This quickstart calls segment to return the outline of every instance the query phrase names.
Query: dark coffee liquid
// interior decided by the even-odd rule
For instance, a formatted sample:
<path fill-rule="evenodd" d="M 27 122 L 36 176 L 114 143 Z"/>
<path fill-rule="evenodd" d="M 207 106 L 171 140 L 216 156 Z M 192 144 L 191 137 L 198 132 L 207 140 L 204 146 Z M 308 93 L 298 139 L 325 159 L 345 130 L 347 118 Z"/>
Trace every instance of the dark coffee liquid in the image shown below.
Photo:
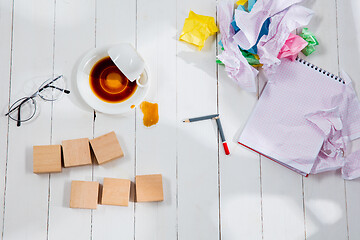
<path fill-rule="evenodd" d="M 106 102 L 113 103 L 117 103 L 122 102 L 130 98 L 135 92 L 137 88 L 136 81 L 132 82 L 128 80 L 124 74 L 119 70 L 113 62 L 110 57 L 105 57 L 97 62 L 93 67 L 90 73 L 89 82 L 90 80 L 90 87 L 97 97 Z"/>

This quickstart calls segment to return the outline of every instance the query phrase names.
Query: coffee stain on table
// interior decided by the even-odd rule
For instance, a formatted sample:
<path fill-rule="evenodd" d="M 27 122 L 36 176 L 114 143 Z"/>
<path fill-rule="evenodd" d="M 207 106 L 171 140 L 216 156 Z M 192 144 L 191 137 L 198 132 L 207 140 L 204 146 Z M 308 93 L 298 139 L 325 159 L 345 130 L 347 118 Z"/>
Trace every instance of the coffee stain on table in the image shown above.
<path fill-rule="evenodd" d="M 145 101 L 140 104 L 140 108 L 144 114 L 143 121 L 144 126 L 149 127 L 158 123 L 159 119 L 158 108 L 158 104 L 156 103 L 152 103 Z"/>

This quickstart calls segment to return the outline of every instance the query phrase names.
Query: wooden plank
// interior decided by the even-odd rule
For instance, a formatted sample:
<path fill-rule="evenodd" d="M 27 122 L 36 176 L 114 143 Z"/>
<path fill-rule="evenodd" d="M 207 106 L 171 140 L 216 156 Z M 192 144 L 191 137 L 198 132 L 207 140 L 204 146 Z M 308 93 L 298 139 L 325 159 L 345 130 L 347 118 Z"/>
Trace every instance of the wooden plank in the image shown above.
<path fill-rule="evenodd" d="M 51 104 L 42 101 L 37 98 L 41 112 L 36 119 L 24 124 L 20 127 L 16 127 L 16 122 L 11 121 L 9 127 L 9 142 L 7 168 L 7 176 L 5 216 L 3 239 L 45 239 L 47 234 L 48 190 L 48 174 L 37 175 L 32 172 L 32 146 L 37 145 L 50 144 L 51 120 Z M 53 22 L 54 14 L 53 9 L 54 5 L 52 1 L 40 0 L 38 1 L 18 1 L 14 2 L 14 11 L 13 53 L 11 79 L 11 89 L 10 102 L 14 102 L 21 97 L 28 95 L 36 88 L 31 81 L 34 77 L 51 74 L 53 69 Z"/>
<path fill-rule="evenodd" d="M 305 230 L 303 203 L 303 181 L 302 176 L 297 174 L 265 157 L 261 156 L 261 182 L 263 218 L 263 239 L 305 239 L 306 235 Z M 266 77 L 262 71 L 259 72 L 259 90 L 261 93 L 267 81 Z"/>
<path fill-rule="evenodd" d="M 303 203 L 303 181 L 302 176 L 272 161 L 265 157 L 261 156 L 261 181 L 262 203 L 263 233 L 263 239 L 305 239 L 306 235 L 305 230 Z M 267 80 L 262 71 L 259 74 L 259 91 L 262 91 Z"/>
<path fill-rule="evenodd" d="M 2 53 L 0 56 L 0 66 L 2 66 L 0 69 L 0 78 L 3 79 L 2 86 L 0 89 L 0 102 L 3 109 L 3 113 L 7 110 L 9 99 L 9 94 L 11 66 L 11 57 L 12 53 L 11 49 L 12 31 L 12 14 L 13 6 L 11 0 L 1 0 L 0 3 L 1 6 L 0 11 L 1 20 L 0 23 L 0 32 L 2 33 L 2 37 L 0 39 L 0 50 Z M 8 119 L 2 116 L 0 119 L 0 156 L 2 156 L 0 159 L 0 223 L 1 235 L 3 231 L 4 203 L 4 196 L 6 181 L 6 167 L 7 155 L 8 123 Z"/>
<path fill-rule="evenodd" d="M 338 172 L 329 172 L 316 175 L 312 175 L 304 179 L 304 198 L 305 212 L 306 234 L 307 238 L 312 240 L 323 239 L 335 240 L 343 239 L 347 239 L 346 204 L 344 182 Z M 315 15 L 308 27 L 318 38 L 320 45 L 316 47 L 316 52 L 306 58 L 309 62 L 336 74 L 339 72 L 338 65 L 336 17 L 336 1 L 319 0 L 319 1 L 306 4 L 315 11 Z M 323 6 L 327 6 L 325 12 Z"/>
<path fill-rule="evenodd" d="M 215 121 L 210 120 L 192 123 L 182 123 L 181 119 L 217 113 L 217 78 L 215 58 L 216 54 L 216 45 L 215 36 L 210 36 L 206 42 L 204 48 L 200 51 L 188 43 L 177 41 L 177 101 L 178 141 L 177 145 L 178 151 L 177 161 L 178 167 L 178 239 L 219 239 L 219 202 L 218 179 L 218 154 L 217 129 Z M 216 1 L 195 1 L 185 0 L 177 3 L 177 40 L 182 30 L 185 18 L 187 18 L 190 10 L 198 14 L 209 16 L 216 18 Z"/>
<path fill-rule="evenodd" d="M 260 180 L 260 159 L 259 155 L 249 150 L 242 147 L 237 143 L 237 139 L 256 103 L 257 97 L 256 93 L 249 93 L 243 90 L 227 76 L 223 66 L 219 66 L 219 85 L 218 89 L 219 101 L 219 111 L 226 139 L 229 146 L 231 155 L 226 156 L 220 140 L 219 154 L 220 174 L 220 189 L 221 233 L 222 239 L 262 239 L 261 197 Z"/>
<path fill-rule="evenodd" d="M 264 157 L 261 158 L 262 192 L 263 216 L 263 233 L 264 239 L 305 239 L 303 205 L 302 182 L 302 177 L 286 168 Z"/>
<path fill-rule="evenodd" d="M 141 0 L 137 2 L 137 48 L 139 52 L 144 59 L 149 68 L 151 85 L 146 101 L 155 102 L 159 104 L 159 122 L 154 126 L 148 128 L 143 125 L 143 116 L 140 109 L 136 109 L 136 175 L 153 174 L 162 174 L 164 197 L 164 201 L 160 202 L 146 203 L 137 203 L 135 210 L 135 238 L 140 240 L 144 239 L 148 240 L 165 239 L 176 239 L 177 233 L 177 207 L 177 183 L 176 172 L 177 148 L 176 144 L 177 140 L 176 89 L 177 80 L 176 75 L 176 48 L 177 44 L 176 35 L 176 0 L 169 0 L 149 1 Z"/>
<path fill-rule="evenodd" d="M 353 64 L 358 62 L 358 57 L 360 53 L 360 17 L 358 13 L 360 9 L 360 1 L 352 0 L 345 4 L 340 1 L 337 1 L 338 27 L 339 64 L 340 70 L 346 71 L 352 79 L 355 88 L 359 97 L 360 89 L 360 69 Z M 360 234 L 360 230 L 358 226 L 360 211 L 359 203 L 360 199 L 360 193 L 358 190 L 360 186 L 360 179 L 349 181 L 345 181 L 346 185 L 346 189 L 347 205 L 349 240 L 359 239 Z M 355 151 L 360 149 L 360 141 L 357 140 L 353 143 L 352 150 Z"/>
<path fill-rule="evenodd" d="M 261 183 L 262 205 L 263 231 L 263 239 L 306 239 L 303 205 L 303 181 L 302 176 L 272 161 L 265 157 L 261 156 Z M 262 91 L 265 84 L 267 82 L 266 77 L 262 71 L 259 74 L 259 91 Z"/>
<path fill-rule="evenodd" d="M 54 103 L 53 116 L 53 125 L 52 144 L 60 144 L 62 140 L 93 137 L 93 111 L 87 107 L 80 99 L 76 86 L 76 67 L 82 56 L 88 50 L 94 48 L 95 44 L 95 2 L 86 0 L 73 1 L 61 0 L 57 0 L 55 12 L 55 39 L 54 72 L 60 74 L 64 74 L 67 80 L 67 87 L 71 90 L 71 94 Z M 70 199 L 71 180 L 75 180 L 92 181 L 92 165 L 84 166 L 63 169 L 62 174 L 52 174 L 50 180 L 49 232 L 49 239 L 89 239 L 91 235 L 91 214 L 92 210 L 82 209 L 69 209 Z"/>
<path fill-rule="evenodd" d="M 135 110 L 123 116 L 112 116 L 100 113 L 96 115 L 94 134 L 97 137 L 114 130 L 124 153 L 124 157 L 104 164 L 100 166 L 94 166 L 94 180 L 98 181 L 102 183 L 105 177 L 128 179 L 134 182 L 135 168 Z M 104 1 L 97 1 L 96 10 L 97 14 L 96 31 L 96 44 L 98 48 L 109 44 L 124 42 L 128 42 L 135 46 L 136 28 L 136 1 L 116 0 L 106 0 Z M 120 238 L 127 239 L 134 239 L 134 204 L 131 200 L 128 207 L 110 206 L 105 206 L 99 205 L 98 210 L 93 212 L 93 239 L 116 239 Z"/>

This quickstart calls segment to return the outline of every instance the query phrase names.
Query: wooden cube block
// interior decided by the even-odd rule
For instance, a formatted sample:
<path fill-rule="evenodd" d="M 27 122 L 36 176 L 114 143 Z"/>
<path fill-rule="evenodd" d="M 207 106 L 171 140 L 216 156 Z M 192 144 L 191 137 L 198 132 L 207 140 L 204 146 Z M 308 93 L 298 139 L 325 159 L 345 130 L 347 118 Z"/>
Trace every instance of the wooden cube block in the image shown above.
<path fill-rule="evenodd" d="M 124 156 L 123 152 L 121 148 L 115 133 L 111 132 L 91 140 L 90 141 L 91 146 L 95 155 L 98 164 L 102 164 L 107 162 Z"/>
<path fill-rule="evenodd" d="M 33 172 L 36 173 L 49 173 L 60 172 L 62 171 L 61 160 L 61 145 L 44 145 L 42 146 L 33 146 Z"/>
<path fill-rule="evenodd" d="M 139 175 L 135 177 L 136 184 L 135 189 L 136 187 L 136 202 L 140 202 L 163 201 L 164 197 L 163 196 L 162 175 L 160 174 L 155 174 L 153 175 Z"/>
<path fill-rule="evenodd" d="M 103 187 L 102 191 L 101 204 L 107 205 L 128 206 L 129 199 L 130 195 L 130 187 L 131 183 L 130 180 L 126 179 L 104 178 Z"/>
<path fill-rule="evenodd" d="M 99 183 L 97 182 L 85 181 L 72 181 L 71 186 L 70 208 L 96 209 L 97 207 L 98 201 L 99 187 Z"/>
<path fill-rule="evenodd" d="M 90 150 L 89 143 L 89 139 L 87 138 L 80 138 L 82 139 L 66 140 L 62 141 L 63 152 L 64 160 L 64 167 L 71 167 L 75 166 L 88 165 L 92 164 Z"/>

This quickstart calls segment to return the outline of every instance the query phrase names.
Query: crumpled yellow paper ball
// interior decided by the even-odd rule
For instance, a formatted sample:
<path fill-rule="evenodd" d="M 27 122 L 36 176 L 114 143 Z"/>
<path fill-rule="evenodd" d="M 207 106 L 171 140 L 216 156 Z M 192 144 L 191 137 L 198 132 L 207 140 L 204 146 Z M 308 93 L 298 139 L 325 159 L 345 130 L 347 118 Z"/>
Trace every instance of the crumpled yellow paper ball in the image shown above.
<path fill-rule="evenodd" d="M 240 0 L 235 3 L 238 5 L 245 5 L 245 3 L 249 0 Z"/>
<path fill-rule="evenodd" d="M 180 40 L 190 43 L 198 47 L 200 51 L 203 48 L 205 41 L 208 37 L 214 34 L 218 31 L 218 29 L 215 23 L 215 19 L 214 18 L 209 16 L 205 16 L 197 14 L 190 10 L 188 18 L 185 19 L 185 21 L 182 32 L 180 36 Z"/>

